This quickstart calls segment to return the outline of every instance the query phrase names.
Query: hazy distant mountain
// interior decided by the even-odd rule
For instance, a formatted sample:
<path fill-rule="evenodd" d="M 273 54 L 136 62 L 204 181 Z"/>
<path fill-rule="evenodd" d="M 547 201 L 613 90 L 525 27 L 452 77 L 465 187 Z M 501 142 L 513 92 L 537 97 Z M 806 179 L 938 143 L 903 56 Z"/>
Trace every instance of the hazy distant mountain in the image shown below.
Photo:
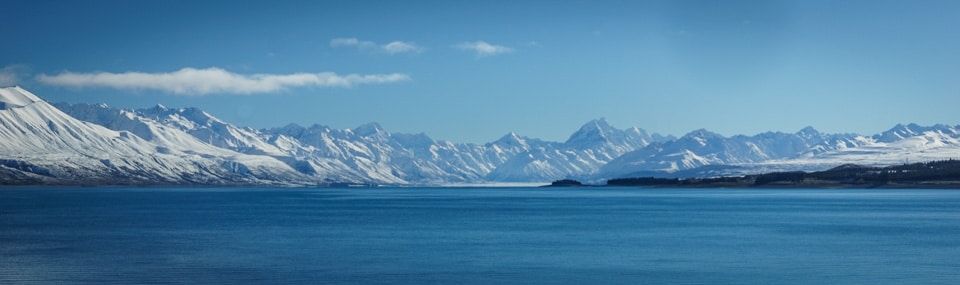
<path fill-rule="evenodd" d="M 743 165 L 787 159 L 809 157 L 836 150 L 856 147 L 870 143 L 869 139 L 850 134 L 828 135 L 822 134 L 810 126 L 796 133 L 768 132 L 752 136 L 739 135 L 727 137 L 701 129 L 689 133 L 675 140 L 655 144 L 623 155 L 612 161 L 601 169 L 602 176 L 615 177 L 629 175 L 633 172 L 674 172 L 712 165 Z"/>
<path fill-rule="evenodd" d="M 599 168 L 624 153 L 649 145 L 653 138 L 644 131 L 636 127 L 625 130 L 617 129 L 609 125 L 605 119 L 591 121 L 585 124 L 564 143 L 544 142 L 539 140 L 519 137 L 512 133 L 488 145 L 509 146 L 522 150 L 486 176 L 489 181 L 549 181 L 561 178 L 582 176 L 595 173 Z"/>
<path fill-rule="evenodd" d="M 911 124 L 906 126 L 898 125 L 890 130 L 874 136 L 864 136 L 852 134 L 823 134 L 809 127 L 793 134 L 768 132 L 752 136 L 741 136 L 725 137 L 702 130 L 695 131 L 676 140 L 660 144 L 654 144 L 642 149 L 625 154 L 604 166 L 596 177 L 660 176 L 677 176 L 681 177 L 753 174 L 774 171 L 808 171 L 823 170 L 840 165 L 851 163 L 863 165 L 882 166 L 913 162 L 952 159 L 960 159 L 960 126 L 937 125 L 928 128 Z"/>
<path fill-rule="evenodd" d="M 374 122 L 351 129 L 335 129 L 320 125 L 306 127 L 293 124 L 276 128 L 259 130 L 232 125 L 196 108 L 168 108 L 161 105 L 137 110 L 111 108 L 104 104 L 49 104 L 21 87 L 0 88 L 0 182 L 17 184 L 45 183 L 132 184 L 266 184 L 321 185 L 337 182 L 391 184 L 431 184 L 534 181 L 544 182 L 565 178 L 596 180 L 630 176 L 690 176 L 744 174 L 778 170 L 820 170 L 846 163 L 883 165 L 960 157 L 960 127 L 944 125 L 925 127 L 913 124 L 896 126 L 890 130 L 873 136 L 849 134 L 823 134 L 809 126 L 795 133 L 768 132 L 750 136 L 739 135 L 727 137 L 701 129 L 678 138 L 649 133 L 639 128 L 616 129 L 603 118 L 585 123 L 564 142 L 550 142 L 510 133 L 490 143 L 474 144 L 435 141 L 425 134 L 390 133 Z"/>

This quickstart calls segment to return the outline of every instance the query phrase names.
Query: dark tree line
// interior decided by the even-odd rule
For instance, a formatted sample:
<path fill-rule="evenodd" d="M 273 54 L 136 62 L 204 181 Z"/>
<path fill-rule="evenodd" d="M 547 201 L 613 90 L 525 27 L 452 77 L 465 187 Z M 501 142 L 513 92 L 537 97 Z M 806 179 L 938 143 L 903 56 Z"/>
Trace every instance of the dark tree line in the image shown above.
<path fill-rule="evenodd" d="M 753 186 L 776 185 L 833 185 L 837 184 L 856 185 L 916 184 L 927 183 L 960 184 L 960 160 L 952 160 L 935 161 L 884 167 L 875 167 L 847 164 L 829 170 L 814 172 L 776 172 L 738 177 L 692 178 L 684 179 L 647 177 L 609 179 L 606 185 L 615 186 Z"/>

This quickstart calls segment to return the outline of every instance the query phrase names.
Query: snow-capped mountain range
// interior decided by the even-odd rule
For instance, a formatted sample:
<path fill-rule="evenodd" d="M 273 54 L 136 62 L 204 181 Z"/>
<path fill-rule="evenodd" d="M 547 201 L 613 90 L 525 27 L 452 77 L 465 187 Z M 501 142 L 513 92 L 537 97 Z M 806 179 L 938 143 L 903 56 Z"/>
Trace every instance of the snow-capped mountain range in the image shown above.
<path fill-rule="evenodd" d="M 323 125 L 301 126 L 293 124 L 277 128 L 259 130 L 232 125 L 196 108 L 168 108 L 161 105 L 137 110 L 112 108 L 104 104 L 50 104 L 21 87 L 0 88 L 0 184 L 198 184 L 235 185 L 239 184 L 320 185 L 343 183 L 434 185 L 441 184 L 497 182 L 545 182 L 566 178 L 600 181 L 604 179 L 631 176 L 703 176 L 744 174 L 783 170 L 820 170 L 847 163 L 878 165 L 960 158 L 960 126 L 937 125 L 933 126 L 898 125 L 886 132 L 871 136 L 851 134 L 823 134 L 809 127 L 795 133 L 769 132 L 751 136 L 740 135 L 727 137 L 704 130 L 696 130 L 679 138 L 650 134 L 640 128 L 616 129 L 603 119 L 587 122 L 564 142 L 550 142 L 510 133 L 490 143 L 474 144 L 434 140 L 425 134 L 390 133 L 374 122 L 351 129 L 334 129 Z"/>

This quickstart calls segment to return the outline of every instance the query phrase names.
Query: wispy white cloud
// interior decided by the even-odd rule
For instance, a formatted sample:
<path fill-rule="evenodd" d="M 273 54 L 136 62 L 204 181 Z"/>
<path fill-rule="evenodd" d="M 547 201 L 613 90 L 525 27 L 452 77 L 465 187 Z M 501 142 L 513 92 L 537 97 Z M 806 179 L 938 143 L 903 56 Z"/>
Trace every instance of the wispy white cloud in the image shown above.
<path fill-rule="evenodd" d="M 499 45 L 495 45 L 488 43 L 484 41 L 477 41 L 475 42 L 464 42 L 454 45 L 453 47 L 458 49 L 475 52 L 479 56 L 490 56 L 513 52 L 515 49 L 508 47 Z"/>
<path fill-rule="evenodd" d="M 356 38 L 335 38 L 330 41 L 330 47 L 346 47 L 369 48 L 377 46 L 374 42 L 366 41 L 362 41 Z"/>
<path fill-rule="evenodd" d="M 366 50 L 373 50 L 390 54 L 409 53 L 419 53 L 425 49 L 412 42 L 394 41 L 383 45 L 379 45 L 371 41 L 363 41 L 356 38 L 335 38 L 330 41 L 330 47 L 353 47 Z"/>
<path fill-rule="evenodd" d="M 412 52 L 421 52 L 422 48 L 413 43 L 407 42 L 398 41 L 394 41 L 387 44 L 382 47 L 385 52 L 392 54 Z"/>
<path fill-rule="evenodd" d="M 357 74 L 339 75 L 334 72 L 278 74 L 254 74 L 248 75 L 233 73 L 220 68 L 184 68 L 173 72 L 163 73 L 129 72 L 119 73 L 100 72 L 86 73 L 65 72 L 55 75 L 40 74 L 36 78 L 39 82 L 50 85 L 81 88 L 88 87 L 101 87 L 121 89 L 145 89 L 156 90 L 183 95 L 201 95 L 218 93 L 235 94 L 248 94 L 276 92 L 295 87 L 351 87 L 355 85 L 392 83 L 410 80 L 410 76 L 401 73 L 361 75 Z"/>
<path fill-rule="evenodd" d="M 21 81 L 20 76 L 26 67 L 25 65 L 13 64 L 15 65 L 9 65 L 0 69 L 0 87 L 4 87 L 18 85 Z"/>

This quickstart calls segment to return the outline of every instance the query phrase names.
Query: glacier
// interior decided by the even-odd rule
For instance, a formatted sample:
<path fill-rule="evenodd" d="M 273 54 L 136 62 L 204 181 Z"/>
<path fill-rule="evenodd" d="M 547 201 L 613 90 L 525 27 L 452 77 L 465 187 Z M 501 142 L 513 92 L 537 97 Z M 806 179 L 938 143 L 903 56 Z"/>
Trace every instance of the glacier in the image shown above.
<path fill-rule="evenodd" d="M 197 108 L 171 108 L 161 105 L 140 109 L 113 108 L 105 104 L 85 104 L 49 103 L 27 90 L 14 86 L 0 89 L 0 184 L 144 184 L 265 185 L 318 186 L 357 183 L 369 185 L 431 185 L 544 182 L 560 179 L 575 179 L 598 182 L 611 178 L 638 176 L 682 177 L 756 174 L 770 171 L 821 170 L 848 163 L 879 166 L 913 162 L 960 158 L 960 126 L 902 124 L 876 135 L 824 134 L 809 126 L 795 133 L 767 132 L 751 136 L 737 135 L 728 137 L 702 129 L 677 137 L 648 133 L 637 126 L 619 130 L 602 118 L 586 122 L 564 142 L 551 142 L 510 133 L 494 141 L 482 144 L 460 143 L 432 139 L 426 134 L 391 133 L 374 122 L 349 129 L 338 129 L 318 124 L 307 126 L 292 124 L 276 128 L 258 129 L 233 125 Z"/>

